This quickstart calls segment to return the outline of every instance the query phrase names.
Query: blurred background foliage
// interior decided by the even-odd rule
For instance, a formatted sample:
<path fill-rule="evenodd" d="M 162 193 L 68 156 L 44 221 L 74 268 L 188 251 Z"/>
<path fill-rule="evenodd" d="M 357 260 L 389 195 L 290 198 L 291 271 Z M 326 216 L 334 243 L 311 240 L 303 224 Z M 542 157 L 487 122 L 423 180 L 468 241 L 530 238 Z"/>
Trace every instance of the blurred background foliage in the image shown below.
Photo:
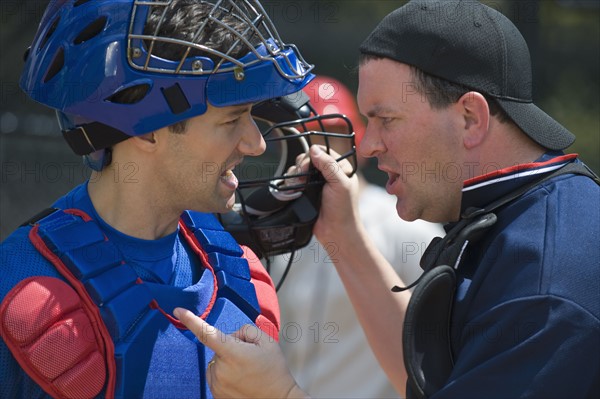
<path fill-rule="evenodd" d="M 20 223 L 51 204 L 53 200 L 90 175 L 79 159 L 69 151 L 60 134 L 53 112 L 29 100 L 19 89 L 18 84 L 24 50 L 30 45 L 47 2 L 43 0 L 0 0 L 0 52 L 2 56 L 0 75 L 0 240 Z M 507 15 L 520 29 L 530 46 L 534 72 L 534 99 L 539 106 L 577 135 L 577 141 L 567 152 L 577 152 L 596 173 L 600 173 L 600 0 L 496 0 L 483 2 Z M 406 2 L 389 0 L 262 0 L 263 5 L 277 26 L 284 41 L 296 44 L 308 62 L 316 65 L 315 72 L 338 78 L 355 91 L 357 87 L 356 64 L 359 45 L 382 17 Z M 371 169 L 366 176 L 380 183 L 381 173 Z"/>

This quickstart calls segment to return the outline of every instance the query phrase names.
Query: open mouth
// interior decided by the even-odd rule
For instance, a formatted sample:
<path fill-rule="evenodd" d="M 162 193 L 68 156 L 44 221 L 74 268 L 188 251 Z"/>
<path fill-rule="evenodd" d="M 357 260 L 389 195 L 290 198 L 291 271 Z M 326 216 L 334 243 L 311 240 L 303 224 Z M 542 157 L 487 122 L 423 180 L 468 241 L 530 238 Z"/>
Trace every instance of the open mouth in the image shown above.
<path fill-rule="evenodd" d="M 393 187 L 395 183 L 399 180 L 400 176 L 399 174 L 388 172 L 388 180 L 386 186 L 386 191 L 390 194 L 394 193 L 393 192 Z"/>
<path fill-rule="evenodd" d="M 236 176 L 233 172 L 233 168 L 234 169 L 236 165 L 232 165 L 231 167 L 222 172 L 220 176 L 220 180 L 227 186 L 234 190 L 238 187 L 238 180 Z"/>

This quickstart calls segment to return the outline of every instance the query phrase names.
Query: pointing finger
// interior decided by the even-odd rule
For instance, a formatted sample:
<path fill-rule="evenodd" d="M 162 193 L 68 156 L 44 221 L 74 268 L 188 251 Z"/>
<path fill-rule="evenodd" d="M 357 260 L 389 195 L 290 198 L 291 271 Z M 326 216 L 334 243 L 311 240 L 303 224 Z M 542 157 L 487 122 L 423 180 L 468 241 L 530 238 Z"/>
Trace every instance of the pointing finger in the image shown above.
<path fill-rule="evenodd" d="M 227 353 L 228 349 L 226 343 L 228 339 L 227 335 L 213 326 L 209 324 L 193 313 L 186 309 L 180 308 L 176 308 L 173 312 L 174 316 L 178 319 L 198 338 L 200 342 L 214 351 L 216 355 L 221 356 Z"/>

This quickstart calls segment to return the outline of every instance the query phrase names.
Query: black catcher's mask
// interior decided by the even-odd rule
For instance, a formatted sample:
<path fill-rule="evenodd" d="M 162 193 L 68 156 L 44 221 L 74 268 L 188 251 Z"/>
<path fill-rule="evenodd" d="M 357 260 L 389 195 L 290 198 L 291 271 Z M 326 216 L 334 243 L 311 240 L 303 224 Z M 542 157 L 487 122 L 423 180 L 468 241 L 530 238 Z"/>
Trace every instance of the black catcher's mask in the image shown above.
<path fill-rule="evenodd" d="M 340 114 L 318 115 L 310 103 L 308 95 L 301 91 L 291 95 L 259 103 L 253 107 L 252 115 L 263 135 L 267 145 L 265 153 L 258 157 L 247 157 L 234 171 L 239 180 L 234 209 L 230 212 L 217 215 L 224 228 L 242 245 L 248 246 L 260 257 L 267 258 L 275 255 L 292 252 L 304 247 L 310 242 L 313 227 L 319 215 L 322 188 L 325 181 L 322 175 L 311 165 L 307 173 L 295 172 L 296 159 L 298 155 L 305 153 L 312 144 L 322 144 L 329 153 L 335 140 L 335 151 L 340 154 L 338 161 L 348 158 L 353 167 L 353 174 L 356 170 L 356 157 L 353 128 L 349 118 Z M 339 117 L 347 127 L 347 133 L 325 133 L 323 120 Z"/>

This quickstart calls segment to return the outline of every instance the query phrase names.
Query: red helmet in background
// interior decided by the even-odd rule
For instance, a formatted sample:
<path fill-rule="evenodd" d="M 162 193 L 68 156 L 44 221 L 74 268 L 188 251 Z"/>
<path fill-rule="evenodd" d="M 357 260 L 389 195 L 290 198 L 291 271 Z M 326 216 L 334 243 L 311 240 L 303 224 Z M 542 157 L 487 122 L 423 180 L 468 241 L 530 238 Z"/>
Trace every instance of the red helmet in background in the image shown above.
<path fill-rule="evenodd" d="M 365 131 L 365 125 L 359 112 L 355 97 L 345 85 L 336 79 L 326 76 L 318 75 L 302 89 L 310 98 L 310 102 L 317 114 L 321 115 L 332 114 L 342 114 L 349 118 L 354 128 L 356 147 L 360 144 Z M 326 119 L 321 121 L 325 127 L 334 130 L 337 128 L 347 129 L 347 127 L 340 118 Z M 321 130 L 317 122 L 307 124 L 308 128 L 314 130 Z"/>

